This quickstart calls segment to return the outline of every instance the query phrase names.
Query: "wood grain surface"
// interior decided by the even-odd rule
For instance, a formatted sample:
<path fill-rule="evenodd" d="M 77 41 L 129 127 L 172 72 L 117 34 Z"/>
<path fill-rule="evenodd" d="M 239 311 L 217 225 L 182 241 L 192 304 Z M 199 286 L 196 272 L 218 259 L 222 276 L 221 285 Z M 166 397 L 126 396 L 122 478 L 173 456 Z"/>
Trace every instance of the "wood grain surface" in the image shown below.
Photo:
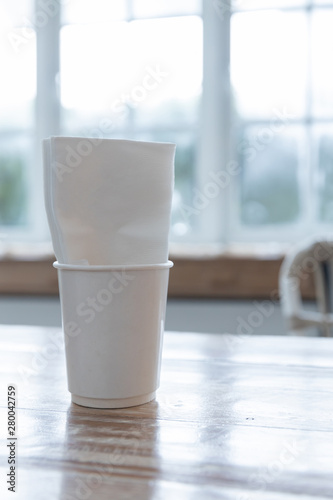
<path fill-rule="evenodd" d="M 0 498 L 32 500 L 109 500 L 113 499 L 158 500 L 170 499 L 191 500 L 297 500 L 333 498 L 333 339 L 289 337 L 236 337 L 210 334 L 166 333 L 160 387 L 156 401 L 134 408 L 114 410 L 89 409 L 72 404 L 66 388 L 65 360 L 61 332 L 56 329 L 2 326 L 0 330 L 1 428 L 1 457 Z M 6 482 L 8 450 L 6 446 L 7 428 L 7 384 L 15 384 L 17 388 L 18 460 L 17 493 L 8 492 Z"/>

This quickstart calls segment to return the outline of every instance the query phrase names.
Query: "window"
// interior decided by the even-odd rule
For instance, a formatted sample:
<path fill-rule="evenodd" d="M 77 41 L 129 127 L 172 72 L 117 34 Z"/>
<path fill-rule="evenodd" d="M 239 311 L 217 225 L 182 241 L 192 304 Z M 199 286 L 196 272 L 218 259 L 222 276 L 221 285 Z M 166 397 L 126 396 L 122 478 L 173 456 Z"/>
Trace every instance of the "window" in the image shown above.
<path fill-rule="evenodd" d="M 176 200 L 189 198 L 194 177 L 194 161 L 198 139 L 199 110 L 202 80 L 202 24 L 200 0 L 169 1 L 156 3 L 145 0 L 120 0 L 116 2 L 105 0 L 24 0 L 24 10 L 15 13 L 10 1 L 2 2 L 1 30 L 4 59 L 8 72 L 1 86 L 0 173 L 1 179 L 0 202 L 0 225 L 3 239 L 43 239 L 49 236 L 43 209 L 43 190 L 41 160 L 41 140 L 50 135 L 79 135 L 176 142 L 178 147 L 176 171 Z"/>
<path fill-rule="evenodd" d="M 61 131 L 66 135 L 79 135 L 126 138 L 177 143 L 175 202 L 176 207 L 172 234 L 185 233 L 187 229 L 183 221 L 177 217 L 177 205 L 190 201 L 194 179 L 196 148 L 198 140 L 199 109 L 202 81 L 202 23 L 200 2 L 194 0 L 166 2 L 156 2 L 137 0 L 130 2 L 117 2 L 101 1 L 91 9 L 92 1 L 80 1 L 72 1 L 63 9 L 60 36 L 60 85 L 62 118 Z"/>
<path fill-rule="evenodd" d="M 333 73 L 329 62 L 333 41 L 332 29 L 333 15 L 333 2 L 317 0 L 310 2 L 305 0 L 275 1 L 251 0 L 234 2 L 235 7 L 231 17 L 231 79 L 233 115 L 233 132 L 234 150 L 240 165 L 240 173 L 233 185 L 233 211 L 231 238 L 238 240 L 275 240 L 290 241 L 330 229 L 333 221 L 332 147 L 333 131 Z"/>
<path fill-rule="evenodd" d="M 13 234 L 22 233 L 26 238 L 30 233 L 28 226 L 34 218 L 32 205 L 29 201 L 30 189 L 36 174 L 33 167 L 35 160 L 34 135 L 34 104 L 36 93 L 36 40 L 35 33 L 28 29 L 26 34 L 29 38 L 29 43 L 20 51 L 16 53 L 12 43 L 22 36 L 21 16 L 26 17 L 31 17 L 31 6 L 28 1 L 22 1 L 22 10 L 19 16 L 11 2 L 0 2 L 0 33 L 1 37 L 0 50 L 0 57 L 2 68 L 0 83 L 0 241 L 13 238 Z"/>
<path fill-rule="evenodd" d="M 172 0 L 157 2 L 146 0 L 23 0 L 20 13 L 16 11 L 9 0 L 4 0 L 0 7 L 2 41 L 0 51 L 6 70 L 0 82 L 0 232 L 2 240 L 15 238 L 41 240 L 49 237 L 43 207 L 40 143 L 44 137 L 61 134 L 177 142 L 176 177 L 171 240 L 182 243 L 210 242 L 289 241 L 332 227 L 333 217 L 333 72 L 329 63 L 333 40 L 333 2 L 325 0 Z"/>

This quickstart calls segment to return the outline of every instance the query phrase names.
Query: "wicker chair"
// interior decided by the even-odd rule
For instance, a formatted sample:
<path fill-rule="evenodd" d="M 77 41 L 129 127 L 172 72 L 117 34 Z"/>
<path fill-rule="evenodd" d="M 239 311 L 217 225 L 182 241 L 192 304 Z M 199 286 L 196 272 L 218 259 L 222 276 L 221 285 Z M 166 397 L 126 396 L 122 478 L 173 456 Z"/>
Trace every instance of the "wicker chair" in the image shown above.
<path fill-rule="evenodd" d="M 281 267 L 279 281 L 282 313 L 287 323 L 288 329 L 295 332 L 304 333 L 304 329 L 311 326 L 318 326 L 320 336 L 330 336 L 333 324 L 332 303 L 333 255 L 333 240 L 321 239 L 316 239 L 301 244 L 294 247 L 286 256 Z M 313 275 L 315 288 L 315 297 L 318 311 L 309 311 L 304 309 L 302 304 L 301 287 L 301 280 L 308 279 L 311 274 Z"/>

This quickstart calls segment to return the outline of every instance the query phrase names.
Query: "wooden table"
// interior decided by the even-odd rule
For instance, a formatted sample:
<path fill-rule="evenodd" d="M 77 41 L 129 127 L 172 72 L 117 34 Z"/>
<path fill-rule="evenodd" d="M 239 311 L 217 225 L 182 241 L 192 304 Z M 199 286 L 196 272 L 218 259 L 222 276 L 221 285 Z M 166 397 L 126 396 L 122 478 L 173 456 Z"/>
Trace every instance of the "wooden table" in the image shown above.
<path fill-rule="evenodd" d="M 204 500 L 208 499 L 263 500 L 333 498 L 333 339 L 280 337 L 235 337 L 211 334 L 166 333 L 160 391 L 156 401 L 135 408 L 115 410 L 89 409 L 71 404 L 66 387 L 65 363 L 61 332 L 55 329 L 4 326 L 0 328 L 1 410 L 1 457 L 0 498 L 31 500 L 146 499 Z M 5 477 L 8 472 L 7 423 L 7 385 L 14 383 L 17 388 L 17 493 L 8 492 Z"/>

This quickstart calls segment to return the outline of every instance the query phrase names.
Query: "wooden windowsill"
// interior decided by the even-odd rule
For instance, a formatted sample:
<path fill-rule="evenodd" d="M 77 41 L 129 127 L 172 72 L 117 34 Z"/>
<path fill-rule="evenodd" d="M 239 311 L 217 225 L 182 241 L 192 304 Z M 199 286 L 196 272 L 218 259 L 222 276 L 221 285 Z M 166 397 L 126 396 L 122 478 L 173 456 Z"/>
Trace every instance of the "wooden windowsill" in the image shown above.
<path fill-rule="evenodd" d="M 236 249 L 210 247 L 196 247 L 195 251 L 182 247 L 181 251 L 175 247 L 171 249 L 170 259 L 174 262 L 174 268 L 171 269 L 169 283 L 169 297 L 194 298 L 224 298 L 235 299 L 276 298 L 278 293 L 278 279 L 279 271 L 283 258 L 283 252 L 273 250 L 265 252 L 264 248 L 254 250 L 243 246 Z M 55 259 L 51 252 L 44 249 L 35 252 L 20 251 L 16 249 L 3 255 L 0 259 L 0 294 L 14 294 L 57 295 L 58 291 L 57 273 L 52 264 Z M 311 280 L 307 280 L 306 287 L 303 291 L 304 298 L 312 298 L 313 294 Z"/>

